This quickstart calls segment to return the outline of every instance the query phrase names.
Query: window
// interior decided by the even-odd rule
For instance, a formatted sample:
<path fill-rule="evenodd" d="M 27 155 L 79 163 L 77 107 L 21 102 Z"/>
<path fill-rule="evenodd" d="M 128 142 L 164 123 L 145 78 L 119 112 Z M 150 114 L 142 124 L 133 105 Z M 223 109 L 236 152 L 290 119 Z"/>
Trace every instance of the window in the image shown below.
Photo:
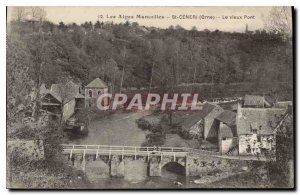
<path fill-rule="evenodd" d="M 257 141 L 260 142 L 261 142 L 261 136 L 257 136 Z"/>
<path fill-rule="evenodd" d="M 92 98 L 92 90 L 89 90 L 89 97 Z"/>
<path fill-rule="evenodd" d="M 99 95 L 101 95 L 101 91 L 99 89 L 98 94 Z"/>

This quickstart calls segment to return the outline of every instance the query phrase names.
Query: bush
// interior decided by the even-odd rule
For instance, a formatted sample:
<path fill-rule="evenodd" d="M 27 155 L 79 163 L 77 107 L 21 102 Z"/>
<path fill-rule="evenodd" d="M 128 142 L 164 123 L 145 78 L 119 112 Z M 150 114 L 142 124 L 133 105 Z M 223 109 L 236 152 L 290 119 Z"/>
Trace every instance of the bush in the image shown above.
<path fill-rule="evenodd" d="M 149 122 L 147 121 L 142 117 L 142 118 L 136 120 L 136 122 L 139 128 L 143 130 L 150 130 L 151 126 Z"/>
<path fill-rule="evenodd" d="M 154 133 L 161 133 L 162 135 L 163 131 L 162 127 L 159 123 L 159 125 L 157 125 L 150 127 L 150 131 Z"/>
<path fill-rule="evenodd" d="M 19 139 L 34 140 L 38 139 L 43 140 L 44 148 L 45 158 L 40 160 L 35 160 L 24 155 L 22 149 L 17 147 L 13 149 L 10 153 L 7 153 L 8 167 L 8 187 L 13 188 L 82 188 L 88 187 L 89 182 L 85 177 L 83 172 L 75 170 L 64 162 L 65 160 L 61 153 L 62 150 L 61 145 L 64 140 L 64 134 L 61 127 L 55 123 L 49 123 L 48 126 L 35 129 L 28 127 L 30 126 L 21 127 L 9 135 L 9 138 L 14 139 Z"/>
<path fill-rule="evenodd" d="M 185 131 L 181 129 L 180 128 L 178 135 L 179 133 L 179 137 L 180 136 L 184 139 L 190 140 L 194 138 L 195 137 L 188 132 L 189 131 Z"/>
<path fill-rule="evenodd" d="M 144 146 L 150 147 L 155 146 L 162 146 L 165 142 L 165 138 L 166 140 L 165 134 L 159 133 L 161 132 L 157 132 L 155 133 L 151 133 L 146 136 L 146 141 L 141 145 Z"/>

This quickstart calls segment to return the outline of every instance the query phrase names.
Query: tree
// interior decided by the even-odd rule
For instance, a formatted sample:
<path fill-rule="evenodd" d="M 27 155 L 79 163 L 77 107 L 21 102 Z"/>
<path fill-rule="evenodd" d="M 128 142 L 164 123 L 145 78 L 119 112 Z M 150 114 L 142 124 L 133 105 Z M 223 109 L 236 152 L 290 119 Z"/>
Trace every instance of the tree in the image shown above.
<path fill-rule="evenodd" d="M 53 32 L 55 27 L 54 23 L 53 23 L 49 21 L 45 21 L 42 23 L 42 27 L 43 31 L 48 32 Z"/>
<path fill-rule="evenodd" d="M 125 26 L 127 27 L 130 26 L 130 22 L 127 20 L 124 25 Z"/>
<path fill-rule="evenodd" d="M 67 26 L 63 23 L 65 22 L 60 21 L 62 22 L 59 22 L 58 29 L 64 32 L 65 30 L 66 32 Z"/>
<path fill-rule="evenodd" d="M 83 46 L 84 37 L 84 33 L 81 27 L 73 25 L 72 24 L 73 33 L 72 31 L 71 38 L 73 42 L 78 48 L 82 48 Z"/>
<path fill-rule="evenodd" d="M 46 18 L 46 12 L 44 8 L 38 7 L 31 7 L 30 10 L 29 14 L 31 15 L 32 19 L 34 19 L 38 21 L 43 22 Z"/>
<path fill-rule="evenodd" d="M 152 39 L 154 40 L 150 40 L 149 45 L 149 50 L 151 58 L 151 69 L 149 85 L 149 92 L 150 92 L 152 85 L 153 81 L 153 77 L 155 73 L 154 71 L 156 66 L 160 66 L 162 63 L 164 56 L 163 44 L 162 40 L 158 39 Z"/>
<path fill-rule="evenodd" d="M 93 29 L 93 25 L 91 21 L 89 22 L 86 21 L 83 25 L 82 23 L 82 27 L 87 31 L 91 31 Z"/>
<path fill-rule="evenodd" d="M 102 26 L 100 22 L 99 21 L 98 19 L 94 26 L 96 28 L 94 29 L 98 29 L 102 28 Z"/>
<path fill-rule="evenodd" d="M 292 35 L 292 18 L 291 7 L 273 7 L 270 12 L 268 16 L 265 19 L 265 28 L 270 32 L 280 33 L 286 37 L 291 37 Z"/>
<path fill-rule="evenodd" d="M 126 61 L 127 55 L 127 51 L 126 47 L 123 47 L 122 52 L 121 50 L 122 65 L 122 73 L 120 83 L 120 94 L 122 91 L 124 78 L 125 76 Z"/>
<path fill-rule="evenodd" d="M 132 27 L 134 27 L 135 28 L 139 26 L 140 25 L 136 22 L 132 22 Z"/>
<path fill-rule="evenodd" d="M 17 120 L 21 117 L 17 112 L 19 104 L 22 104 L 27 107 L 31 104 L 31 100 L 29 95 L 31 91 L 34 84 L 32 79 L 29 74 L 28 69 L 30 69 L 32 64 L 31 57 L 28 50 L 20 40 L 16 37 L 8 36 L 7 39 L 6 67 L 6 74 L 7 96 L 7 105 L 6 103 L 7 111 L 7 123 L 9 124 Z"/>
<path fill-rule="evenodd" d="M 28 13 L 25 8 L 26 7 L 14 7 L 13 9 L 12 18 L 17 21 L 19 22 L 23 20 L 24 20 Z"/>
<path fill-rule="evenodd" d="M 180 47 L 180 43 L 177 39 L 173 38 L 170 38 L 166 40 L 166 60 L 169 66 L 170 66 L 172 78 L 172 88 L 176 87 L 178 86 L 179 78 L 179 61 Z"/>

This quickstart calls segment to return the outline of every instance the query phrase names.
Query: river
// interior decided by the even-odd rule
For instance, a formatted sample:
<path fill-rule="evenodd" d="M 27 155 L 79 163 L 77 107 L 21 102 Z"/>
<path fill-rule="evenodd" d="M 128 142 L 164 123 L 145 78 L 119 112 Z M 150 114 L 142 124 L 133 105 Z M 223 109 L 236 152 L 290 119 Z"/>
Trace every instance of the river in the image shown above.
<path fill-rule="evenodd" d="M 162 168 L 161 177 L 147 177 L 147 169 L 143 161 L 132 161 L 132 163 L 128 164 L 125 170 L 125 176 L 121 178 L 110 177 L 109 172 L 109 167 L 104 162 L 98 161 L 92 161 L 87 164 L 85 172 L 91 183 L 87 188 L 98 189 L 166 189 L 189 188 L 203 188 L 218 187 L 215 182 L 212 184 L 196 184 L 193 182 L 201 177 L 185 177 L 182 170 L 178 172 L 179 168 L 165 166 Z M 89 132 L 87 136 L 69 140 L 69 144 L 92 145 L 108 145 L 131 146 L 140 146 L 145 140 L 148 132 L 142 130 L 137 127 L 136 120 L 150 113 L 138 111 L 140 112 L 121 113 L 123 112 L 115 113 L 103 118 L 94 119 L 89 126 Z M 239 187 L 241 181 L 246 179 L 233 176 L 228 179 L 223 180 L 218 183 L 219 187 L 228 187 L 232 186 Z M 246 187 L 249 184 L 245 183 Z"/>
<path fill-rule="evenodd" d="M 116 113 L 100 119 L 95 119 L 90 123 L 88 135 L 80 138 L 70 140 L 68 144 L 89 145 L 108 145 L 131 146 L 140 146 L 145 140 L 147 132 L 142 130 L 137 127 L 135 120 L 150 113 L 138 111 L 140 112 L 122 113 Z M 166 188 L 175 188 L 196 187 L 192 182 L 193 178 L 187 178 L 183 175 L 171 171 L 166 169 L 162 169 L 162 177 L 147 177 L 143 169 L 144 165 L 133 164 L 132 171 L 128 171 L 123 178 L 110 178 L 105 164 L 101 168 L 96 171 L 93 170 L 87 173 L 88 178 L 90 177 L 93 181 L 90 188 L 101 189 L 110 189 L 133 188 L 137 189 L 141 188 L 145 189 Z M 140 170 L 137 169 L 141 169 L 139 176 L 130 173 Z M 102 175 L 99 177 L 96 175 Z M 143 177 L 139 177 L 143 175 Z"/>
<path fill-rule="evenodd" d="M 136 120 L 146 114 L 146 112 L 133 112 L 129 113 L 116 113 L 100 119 L 95 119 L 90 123 L 88 128 L 89 132 L 87 136 L 78 139 L 74 139 L 70 140 L 70 144 L 91 145 L 105 145 L 128 146 L 139 146 L 145 141 L 145 137 L 147 132 L 142 130 L 137 127 Z"/>

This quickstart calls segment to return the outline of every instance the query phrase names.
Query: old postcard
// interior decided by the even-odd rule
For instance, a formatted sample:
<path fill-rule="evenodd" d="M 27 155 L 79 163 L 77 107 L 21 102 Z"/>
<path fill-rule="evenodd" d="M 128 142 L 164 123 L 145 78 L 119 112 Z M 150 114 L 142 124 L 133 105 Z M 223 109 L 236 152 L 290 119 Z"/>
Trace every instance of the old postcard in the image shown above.
<path fill-rule="evenodd" d="M 241 189 L 294 189 L 295 172 L 294 145 L 294 114 L 293 7 L 28 7 L 16 7 L 7 7 L 7 47 L 6 59 L 7 81 L 7 188 L 12 189 Z"/>

